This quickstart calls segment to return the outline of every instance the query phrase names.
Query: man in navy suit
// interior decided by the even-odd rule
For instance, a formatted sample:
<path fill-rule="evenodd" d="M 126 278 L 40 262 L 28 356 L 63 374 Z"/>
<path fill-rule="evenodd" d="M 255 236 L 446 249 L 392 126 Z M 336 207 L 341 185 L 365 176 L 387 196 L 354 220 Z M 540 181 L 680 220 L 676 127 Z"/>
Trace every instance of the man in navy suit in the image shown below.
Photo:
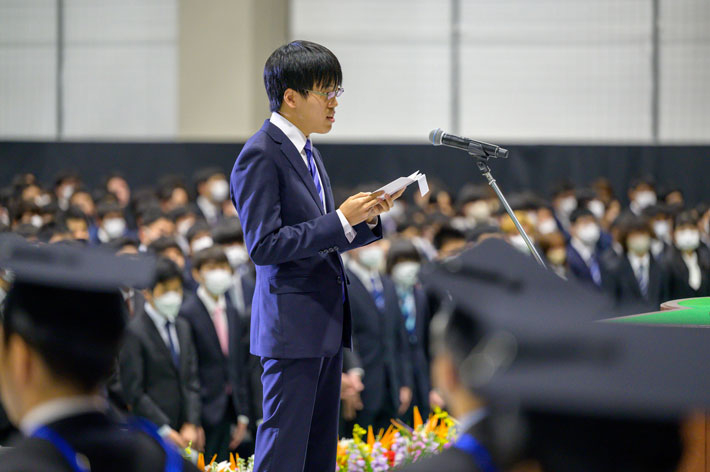
<path fill-rule="evenodd" d="M 320 155 L 311 142 L 311 133 L 328 133 L 333 125 L 337 98 L 343 93 L 341 67 L 335 55 L 323 46 L 305 41 L 296 41 L 276 49 L 265 63 L 264 80 L 272 114 L 259 131 L 248 140 L 236 161 L 231 176 L 231 196 L 243 227 L 247 249 L 256 267 L 256 285 L 252 304 L 251 353 L 260 357 L 263 368 L 263 422 L 257 430 L 255 471 L 331 471 L 335 469 L 343 347 L 351 348 L 351 323 L 346 280 L 340 253 L 369 243 L 382 237 L 379 214 L 390 210 L 397 195 L 359 193 L 349 198 L 336 210 L 330 183 Z"/>

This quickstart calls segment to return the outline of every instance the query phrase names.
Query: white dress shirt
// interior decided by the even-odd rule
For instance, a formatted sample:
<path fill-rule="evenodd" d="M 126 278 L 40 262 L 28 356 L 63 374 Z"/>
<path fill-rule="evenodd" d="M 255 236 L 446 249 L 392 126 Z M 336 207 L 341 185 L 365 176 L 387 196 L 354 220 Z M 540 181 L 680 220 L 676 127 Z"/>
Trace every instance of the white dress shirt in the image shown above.
<path fill-rule="evenodd" d="M 639 273 L 641 268 L 643 268 L 643 278 L 648 284 L 649 280 L 650 262 L 650 257 L 649 253 L 644 254 L 643 256 L 639 256 L 633 252 L 629 251 L 627 256 L 631 266 L 634 274 L 639 282 Z"/>
<path fill-rule="evenodd" d="M 169 335 L 165 325 L 168 320 L 155 309 L 149 302 L 145 302 L 144 307 L 146 313 L 153 322 L 167 347 L 170 348 L 170 344 Z M 170 326 L 170 331 L 177 355 L 180 354 L 180 349 L 178 337 L 176 329 L 175 322 L 173 321 Z"/>
<path fill-rule="evenodd" d="M 224 295 L 219 296 L 216 302 L 210 295 L 209 295 L 204 287 L 200 285 L 197 290 L 197 295 L 200 299 L 206 308 L 211 319 L 214 318 L 217 307 L 221 307 L 221 312 L 222 320 L 225 326 L 229 327 L 227 315 L 226 304 L 226 300 Z"/>
<path fill-rule="evenodd" d="M 43 403 L 30 410 L 20 421 L 19 428 L 25 436 L 29 436 L 40 427 L 53 423 L 62 419 L 92 412 L 99 412 L 106 411 L 108 406 L 105 400 L 99 396 L 84 396 L 82 395 L 55 399 Z"/>
<path fill-rule="evenodd" d="M 378 271 L 372 271 L 367 269 L 351 258 L 349 258 L 346 263 L 348 268 L 364 285 L 368 292 L 372 293 L 374 288 L 382 292 L 383 289 L 382 281 Z"/>
<path fill-rule="evenodd" d="M 697 290 L 700 288 L 702 280 L 701 270 L 698 261 L 697 253 L 698 252 L 694 251 L 689 254 L 681 252 L 682 257 L 688 269 L 689 274 L 689 278 L 688 282 L 690 286 L 693 290 Z"/>
<path fill-rule="evenodd" d="M 577 251 L 585 262 L 587 266 L 590 266 L 592 258 L 594 254 L 594 247 L 589 247 L 573 236 L 570 241 L 570 245 Z"/>
<path fill-rule="evenodd" d="M 309 170 L 309 164 L 305 149 L 307 138 L 300 129 L 277 112 L 273 112 L 270 118 L 270 122 L 280 129 L 290 140 L 302 158 L 305 166 Z M 357 233 L 342 212 L 338 208 L 337 213 L 341 223 L 343 230 L 348 242 L 353 242 Z M 324 212 L 326 211 L 325 198 L 325 188 L 316 164 L 316 171 L 317 177 L 323 190 L 323 195 L 321 201 Z M 368 224 L 372 230 L 377 224 L 372 225 Z"/>

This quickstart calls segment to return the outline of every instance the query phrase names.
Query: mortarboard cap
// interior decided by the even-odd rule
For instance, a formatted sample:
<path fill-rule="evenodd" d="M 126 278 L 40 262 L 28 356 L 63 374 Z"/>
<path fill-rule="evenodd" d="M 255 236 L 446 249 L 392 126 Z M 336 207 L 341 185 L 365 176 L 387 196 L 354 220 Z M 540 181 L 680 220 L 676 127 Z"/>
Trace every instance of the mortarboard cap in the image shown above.
<path fill-rule="evenodd" d="M 673 417 L 692 409 L 710 406 L 710 366 L 707 362 L 709 351 L 706 331 L 698 329 L 634 326 L 595 321 L 612 317 L 615 309 L 611 300 L 574 282 L 562 280 L 501 240 L 490 239 L 452 259 L 424 268 L 420 277 L 429 290 L 449 300 L 447 330 L 468 327 L 466 333 L 473 337 L 460 366 L 461 377 L 471 389 L 490 403 L 561 414 L 624 415 L 643 417 Z M 432 325 L 441 328 L 441 318 Z"/>

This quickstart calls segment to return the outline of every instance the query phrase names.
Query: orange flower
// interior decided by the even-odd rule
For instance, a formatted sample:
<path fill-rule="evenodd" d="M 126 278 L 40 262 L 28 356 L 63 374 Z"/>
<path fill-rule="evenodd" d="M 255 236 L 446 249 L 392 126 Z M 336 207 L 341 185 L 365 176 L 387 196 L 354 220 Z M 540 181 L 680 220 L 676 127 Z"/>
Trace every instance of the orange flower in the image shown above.
<path fill-rule="evenodd" d="M 234 454 L 230 452 L 229 460 L 230 464 L 230 470 L 235 471 L 237 470 L 237 467 L 235 459 Z"/>
<path fill-rule="evenodd" d="M 205 470 L 205 461 L 203 453 L 199 453 L 198 456 L 197 464 L 197 468 L 202 472 Z"/>
<path fill-rule="evenodd" d="M 370 450 L 372 450 L 372 448 L 375 442 L 375 439 L 372 426 L 370 425 L 368 428 L 367 443 Z"/>
<path fill-rule="evenodd" d="M 209 464 L 207 464 L 211 467 L 212 465 L 215 461 L 217 457 L 217 453 L 216 455 L 215 453 L 211 460 Z"/>
<path fill-rule="evenodd" d="M 423 425 L 423 421 L 421 415 L 417 406 L 414 406 L 413 412 L 414 420 L 414 429 L 416 430 Z"/>

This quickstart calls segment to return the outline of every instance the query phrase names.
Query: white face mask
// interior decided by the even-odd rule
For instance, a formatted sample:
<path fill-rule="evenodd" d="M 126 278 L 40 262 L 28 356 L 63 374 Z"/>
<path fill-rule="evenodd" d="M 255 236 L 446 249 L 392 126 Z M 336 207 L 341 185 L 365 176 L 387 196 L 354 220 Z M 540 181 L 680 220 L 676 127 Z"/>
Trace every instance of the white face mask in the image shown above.
<path fill-rule="evenodd" d="M 395 265 L 392 270 L 392 278 L 395 283 L 396 284 L 404 288 L 410 288 L 416 284 L 418 274 L 420 267 L 420 263 L 411 261 L 406 262 L 402 262 Z"/>
<path fill-rule="evenodd" d="M 642 255 L 646 254 L 649 250 L 650 246 L 650 235 L 638 235 L 627 238 L 627 246 L 630 251 L 638 255 Z"/>
<path fill-rule="evenodd" d="M 193 254 L 198 252 L 201 250 L 209 248 L 213 246 L 213 239 L 209 236 L 204 236 L 193 241 L 191 247 Z"/>
<path fill-rule="evenodd" d="M 366 247 L 361 250 L 358 255 L 358 259 L 361 264 L 366 268 L 372 271 L 379 270 L 382 266 L 384 262 L 384 251 L 378 246 L 373 246 L 371 247 Z"/>
<path fill-rule="evenodd" d="M 49 194 L 43 194 L 36 197 L 35 197 L 34 201 L 37 206 L 42 207 L 43 207 L 51 203 L 51 198 Z"/>
<path fill-rule="evenodd" d="M 38 215 L 33 215 L 30 220 L 30 224 L 36 228 L 41 228 L 44 222 L 42 216 Z"/>
<path fill-rule="evenodd" d="M 698 248 L 699 244 L 699 231 L 692 229 L 683 229 L 675 232 L 675 238 L 676 246 L 679 250 L 684 251 L 692 251 Z"/>
<path fill-rule="evenodd" d="M 605 213 L 605 207 L 604 203 L 598 200 L 593 200 L 588 203 L 587 207 L 594 215 L 599 221 L 604 217 Z"/>
<path fill-rule="evenodd" d="M 519 233 L 514 235 L 510 236 L 508 240 L 511 245 L 520 251 L 525 253 L 529 253 L 530 251 L 523 237 Z"/>
<path fill-rule="evenodd" d="M 180 221 L 176 228 L 177 232 L 182 236 L 184 237 L 188 234 L 187 233 L 194 223 L 194 220 L 190 219 L 187 219 Z"/>
<path fill-rule="evenodd" d="M 490 218 L 491 212 L 490 208 L 487 202 L 483 200 L 480 200 L 470 204 L 466 208 L 466 217 L 470 218 L 478 222 L 486 221 Z"/>
<path fill-rule="evenodd" d="M 174 322 L 179 312 L 183 299 L 181 294 L 176 291 L 169 291 L 159 296 L 154 298 L 153 303 L 158 312 L 170 322 Z"/>
<path fill-rule="evenodd" d="M 670 225 L 668 221 L 664 220 L 658 220 L 653 223 L 653 229 L 655 234 L 657 238 L 664 241 L 668 241 L 670 234 Z"/>
<path fill-rule="evenodd" d="M 226 200 L 229 195 L 229 187 L 228 183 L 224 180 L 219 180 L 214 182 L 210 186 L 210 195 L 213 201 L 218 202 L 222 202 Z"/>
<path fill-rule="evenodd" d="M 568 216 L 577 208 L 578 203 L 576 197 L 570 196 L 562 199 L 559 203 L 559 208 L 562 213 Z"/>
<path fill-rule="evenodd" d="M 600 235 L 600 228 L 595 224 L 591 223 L 583 226 L 578 230 L 578 237 L 581 242 L 588 246 L 592 246 L 596 244 L 599 239 Z"/>
<path fill-rule="evenodd" d="M 539 222 L 538 227 L 538 232 L 543 235 L 549 234 L 553 233 L 557 231 L 557 224 L 554 218 L 549 218 Z"/>
<path fill-rule="evenodd" d="M 225 253 L 228 259 L 231 266 L 235 269 L 241 266 L 249 261 L 249 256 L 245 247 L 240 245 L 234 245 L 225 248 Z"/>
<path fill-rule="evenodd" d="M 126 221 L 122 218 L 110 218 L 103 221 L 103 228 L 106 233 L 110 239 L 115 239 L 120 237 L 124 234 L 126 227 Z"/>
<path fill-rule="evenodd" d="M 66 186 L 62 189 L 61 194 L 62 199 L 68 201 L 71 197 L 73 195 L 74 191 L 75 190 L 73 185 L 69 185 L 67 186 Z"/>
<path fill-rule="evenodd" d="M 232 273 L 225 269 L 214 269 L 205 272 L 203 275 L 205 287 L 208 291 L 214 295 L 219 296 L 225 293 L 231 286 L 233 282 Z"/>
<path fill-rule="evenodd" d="M 634 200 L 636 204 L 640 209 L 644 209 L 652 205 L 656 204 L 657 200 L 656 194 L 651 191 L 641 191 L 636 194 Z"/>

